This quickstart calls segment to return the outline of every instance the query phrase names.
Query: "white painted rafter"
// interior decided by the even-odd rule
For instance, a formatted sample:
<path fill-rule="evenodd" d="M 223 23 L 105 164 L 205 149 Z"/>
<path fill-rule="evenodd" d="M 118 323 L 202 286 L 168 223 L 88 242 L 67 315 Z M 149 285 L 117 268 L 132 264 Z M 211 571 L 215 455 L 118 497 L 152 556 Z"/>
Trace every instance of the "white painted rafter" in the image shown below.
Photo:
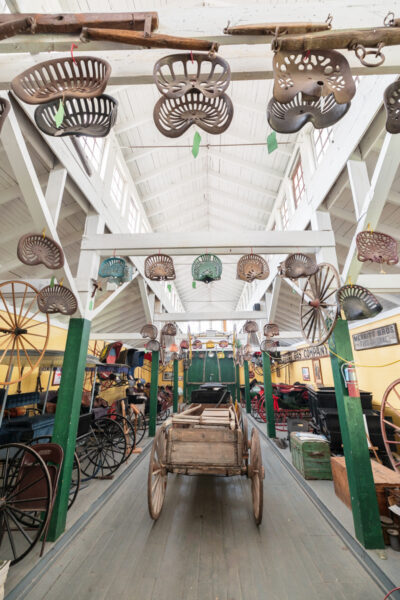
<path fill-rule="evenodd" d="M 172 233 L 128 234 L 123 233 L 119 234 L 85 235 L 82 242 L 82 249 L 98 251 L 100 254 L 115 251 L 120 255 L 125 256 L 141 257 L 156 252 L 161 248 L 173 255 L 187 255 L 200 254 L 206 247 L 211 252 L 219 254 L 241 254 L 252 248 L 264 254 L 280 254 L 289 252 L 294 248 L 305 251 L 312 252 L 321 247 L 334 247 L 334 233 L 326 231 L 256 231 L 247 231 L 240 235 L 222 232 L 217 235 L 211 235 L 210 233 L 194 231 L 189 233 L 176 232 Z"/>

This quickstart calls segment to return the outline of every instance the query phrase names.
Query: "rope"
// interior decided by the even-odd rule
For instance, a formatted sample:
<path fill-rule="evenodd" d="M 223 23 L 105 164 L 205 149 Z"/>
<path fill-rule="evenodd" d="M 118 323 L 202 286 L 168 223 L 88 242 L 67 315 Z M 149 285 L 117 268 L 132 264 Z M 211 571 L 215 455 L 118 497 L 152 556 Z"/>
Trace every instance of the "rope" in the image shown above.
<path fill-rule="evenodd" d="M 383 600 L 387 600 L 392 593 L 396 591 L 400 590 L 400 587 L 396 587 L 389 591 L 389 593 L 385 596 Z"/>
<path fill-rule="evenodd" d="M 364 368 L 384 368 L 400 362 L 400 359 L 395 360 L 391 362 L 383 364 L 384 365 L 368 365 L 356 363 L 354 360 L 350 361 L 332 351 L 326 344 L 324 344 L 325 348 L 329 351 L 328 352 L 341 360 L 346 363 L 352 364 L 356 367 Z"/>

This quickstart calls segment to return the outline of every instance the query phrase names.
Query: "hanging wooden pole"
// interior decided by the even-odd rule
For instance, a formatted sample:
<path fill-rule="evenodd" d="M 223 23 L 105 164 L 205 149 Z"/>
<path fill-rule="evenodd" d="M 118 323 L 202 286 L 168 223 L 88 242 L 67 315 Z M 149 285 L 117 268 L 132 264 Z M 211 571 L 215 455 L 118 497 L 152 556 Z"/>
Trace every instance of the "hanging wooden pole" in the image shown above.
<path fill-rule="evenodd" d="M 384 545 L 377 499 L 373 477 L 360 399 L 359 396 L 349 396 L 349 391 L 346 386 L 342 372 L 342 366 L 354 361 L 349 331 L 348 322 L 339 318 L 332 335 L 329 340 L 329 349 L 344 359 L 331 355 L 331 360 L 339 420 L 351 499 L 353 518 L 356 536 L 366 549 L 384 549 Z"/>
<path fill-rule="evenodd" d="M 224 33 L 231 35 L 264 35 L 269 36 L 274 35 L 278 32 L 279 35 L 292 34 L 301 34 L 319 31 L 329 30 L 332 27 L 329 21 L 322 23 L 307 23 L 301 22 L 295 23 L 265 23 L 255 24 L 239 25 L 230 27 L 229 25 L 224 29 Z"/>
<path fill-rule="evenodd" d="M 63 363 L 61 380 L 59 389 L 52 442 L 60 445 L 64 451 L 64 458 L 59 480 L 58 489 L 48 533 L 48 540 L 55 541 L 65 530 L 76 440 L 82 397 L 84 377 L 91 322 L 85 319 L 70 318 L 68 332 Z"/>
<path fill-rule="evenodd" d="M 381 43 L 385 46 L 395 45 L 400 44 L 400 27 L 376 27 L 378 28 L 362 29 L 335 30 L 316 32 L 303 35 L 293 35 L 279 36 L 273 40 L 273 50 L 296 52 L 303 52 L 309 50 L 327 50 L 344 49 L 353 50 L 357 45 L 361 45 L 367 48 L 377 48 Z"/>
<path fill-rule="evenodd" d="M 134 46 L 141 46 L 149 48 L 162 48 L 199 51 L 218 51 L 218 44 L 211 41 L 192 38 L 183 38 L 162 34 L 156 34 L 146 35 L 140 32 L 126 31 L 116 29 L 82 28 L 81 41 L 96 40 L 107 41 L 117 43 L 123 43 Z"/>
<path fill-rule="evenodd" d="M 263 370 L 264 392 L 264 397 L 265 409 L 267 424 L 267 433 L 270 438 L 276 438 L 275 419 L 273 393 L 271 371 L 271 365 L 269 356 L 266 352 L 262 352 Z"/>
<path fill-rule="evenodd" d="M 176 358 L 173 362 L 173 378 L 174 376 L 173 383 L 173 412 L 176 413 L 178 412 L 178 402 L 179 374 L 179 362 Z"/>
<path fill-rule="evenodd" d="M 158 389 L 159 363 L 159 351 L 152 351 L 151 373 L 150 394 L 149 426 L 149 437 L 154 437 L 156 432 L 157 407 Z"/>
<path fill-rule="evenodd" d="M 240 380 L 240 368 L 239 364 L 236 364 L 235 368 L 236 370 L 236 389 L 237 401 L 239 405 L 241 403 L 241 399 Z"/>
<path fill-rule="evenodd" d="M 249 367 L 248 362 L 246 359 L 244 362 L 244 368 L 245 390 L 245 395 L 246 411 L 247 413 L 251 413 L 251 403 L 250 392 L 249 371 Z"/>

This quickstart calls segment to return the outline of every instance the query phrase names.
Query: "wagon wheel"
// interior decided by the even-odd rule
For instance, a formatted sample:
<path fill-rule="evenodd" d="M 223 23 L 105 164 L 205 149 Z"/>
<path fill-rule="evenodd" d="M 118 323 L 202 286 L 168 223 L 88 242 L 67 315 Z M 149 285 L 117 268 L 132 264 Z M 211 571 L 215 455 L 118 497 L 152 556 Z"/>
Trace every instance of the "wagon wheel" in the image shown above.
<path fill-rule="evenodd" d="M 148 505 L 150 516 L 155 520 L 157 520 L 161 512 L 165 496 L 167 483 L 167 470 L 165 465 L 166 457 L 166 450 L 167 440 L 165 427 L 161 427 L 158 431 L 153 442 L 150 458 L 148 476 Z"/>
<path fill-rule="evenodd" d="M 263 513 L 263 489 L 264 469 L 262 464 L 262 460 L 259 435 L 258 431 L 253 427 L 252 432 L 250 446 L 250 463 L 248 469 L 248 474 L 251 479 L 251 484 L 253 509 L 255 520 L 257 525 L 261 524 Z"/>
<path fill-rule="evenodd" d="M 382 435 L 387 453 L 394 470 L 400 473 L 400 428 L 399 424 L 400 420 L 400 379 L 397 379 L 389 385 L 384 394 L 381 406 L 380 418 Z M 397 423 L 389 421 L 385 412 L 392 412 L 392 419 Z"/>
<path fill-rule="evenodd" d="M 338 273 L 334 267 L 328 263 L 321 263 L 318 272 L 308 277 L 302 294 L 300 315 L 301 319 L 301 326 L 304 339 L 312 345 L 317 346 L 325 343 L 332 333 L 338 317 L 338 305 L 336 299 L 336 293 L 340 285 L 340 281 Z"/>
<path fill-rule="evenodd" d="M 123 429 L 117 422 L 105 417 L 95 421 L 91 426 L 89 432 L 82 441 L 78 454 L 82 473 L 88 478 L 95 478 L 93 477 L 105 478 L 111 476 L 119 467 L 124 462 L 126 451 L 126 441 Z"/>
<path fill-rule="evenodd" d="M 74 452 L 74 459 L 72 472 L 71 483 L 69 492 L 68 511 L 72 507 L 77 497 L 80 488 L 81 480 L 81 469 L 79 460 L 78 456 L 76 452 Z"/>
<path fill-rule="evenodd" d="M 37 303 L 38 290 L 28 283 L 21 281 L 10 281 L 0 284 L 0 367 L 6 367 L 5 374 L 0 377 L 0 385 L 5 385 L 17 383 L 31 374 L 33 370 L 37 368 L 42 359 L 48 343 L 50 325 L 49 316 L 45 315 L 44 322 L 34 322 L 36 315 L 44 316 L 38 308 Z"/>
<path fill-rule="evenodd" d="M 52 497 L 52 486 L 49 472 L 43 460 L 35 450 L 22 444 L 8 444 L 0 446 L 0 535 L 1 555 L 3 560 L 11 560 L 11 565 L 16 564 L 28 554 L 40 539 L 49 517 Z"/>
<path fill-rule="evenodd" d="M 137 445 L 141 442 L 145 434 L 147 426 L 145 416 L 142 411 L 136 416 L 132 417 L 133 421 L 134 429 L 135 427 L 136 443 Z"/>
<path fill-rule="evenodd" d="M 126 462 L 131 455 L 135 447 L 135 430 L 133 424 L 127 418 L 122 415 L 116 414 L 112 414 L 110 418 L 120 424 L 124 432 L 124 436 L 126 441 L 126 453 L 123 462 Z"/>
<path fill-rule="evenodd" d="M 246 466 L 248 466 L 248 452 L 249 448 L 248 435 L 248 421 L 247 416 L 239 404 L 238 403 L 239 421 L 242 430 L 243 450 L 242 448 L 243 455 L 243 459 Z"/>

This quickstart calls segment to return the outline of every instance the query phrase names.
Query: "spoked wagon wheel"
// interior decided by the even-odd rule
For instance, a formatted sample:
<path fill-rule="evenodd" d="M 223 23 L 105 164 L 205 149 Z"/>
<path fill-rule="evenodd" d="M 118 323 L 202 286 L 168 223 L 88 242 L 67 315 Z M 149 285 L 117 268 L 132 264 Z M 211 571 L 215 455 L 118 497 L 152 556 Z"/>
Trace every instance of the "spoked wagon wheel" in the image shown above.
<path fill-rule="evenodd" d="M 28 554 L 40 539 L 49 517 L 52 497 L 52 486 L 49 472 L 43 460 L 33 448 L 20 444 L 7 444 L 0 446 L 0 551 L 3 560 L 11 560 L 11 565 L 16 564 Z"/>
<path fill-rule="evenodd" d="M 121 465 L 124 461 L 126 453 L 126 441 L 123 429 L 117 422 L 109 418 L 105 417 L 95 421 L 91 426 L 89 432 L 78 446 L 79 449 L 78 454 L 82 473 L 88 478 L 92 478 L 96 477 L 103 478 L 110 477 Z"/>
<path fill-rule="evenodd" d="M 38 366 L 42 359 L 48 343 L 50 326 L 49 315 L 45 315 L 39 311 L 37 303 L 38 290 L 28 283 L 21 281 L 11 281 L 0 284 L 0 367 L 6 367 L 0 370 L 0 385 L 12 384 L 17 383 L 31 374 L 34 369 Z M 35 319 L 40 314 L 43 320 L 39 324 Z"/>
<path fill-rule="evenodd" d="M 257 430 L 253 427 L 252 432 L 250 446 L 250 463 L 248 467 L 248 472 L 251 479 L 251 486 L 254 517 L 257 525 L 261 524 L 263 513 L 263 489 L 264 469 L 262 464 L 262 460 L 259 434 Z"/>
<path fill-rule="evenodd" d="M 121 415 L 117 414 L 113 414 L 110 418 L 120 424 L 124 432 L 126 443 L 126 454 L 123 462 L 126 462 L 131 455 L 135 447 L 135 431 L 134 427 L 130 421 L 125 417 Z"/>
<path fill-rule="evenodd" d="M 248 421 L 247 416 L 239 404 L 236 406 L 238 407 L 239 423 L 241 427 L 242 432 L 243 446 L 242 453 L 243 451 L 243 459 L 246 466 L 248 466 L 248 452 L 249 448 L 248 433 Z"/>
<path fill-rule="evenodd" d="M 167 483 L 167 472 L 165 464 L 166 458 L 166 452 L 167 440 L 165 427 L 161 427 L 157 432 L 152 447 L 150 458 L 148 476 L 148 505 L 150 516 L 155 520 L 157 520 L 161 512 L 165 496 Z"/>
<path fill-rule="evenodd" d="M 336 293 L 340 285 L 340 279 L 337 271 L 330 263 L 320 263 L 318 272 L 308 277 L 302 295 L 300 312 L 302 333 L 305 340 L 312 345 L 318 346 L 326 342 L 332 333 L 338 317 L 338 305 L 336 299 Z"/>
<path fill-rule="evenodd" d="M 384 394 L 381 406 L 380 418 L 382 435 L 387 453 L 394 470 L 400 473 L 400 390 L 400 379 L 397 379 L 389 385 Z M 388 417 L 392 417 L 392 421 L 389 421 Z"/>

